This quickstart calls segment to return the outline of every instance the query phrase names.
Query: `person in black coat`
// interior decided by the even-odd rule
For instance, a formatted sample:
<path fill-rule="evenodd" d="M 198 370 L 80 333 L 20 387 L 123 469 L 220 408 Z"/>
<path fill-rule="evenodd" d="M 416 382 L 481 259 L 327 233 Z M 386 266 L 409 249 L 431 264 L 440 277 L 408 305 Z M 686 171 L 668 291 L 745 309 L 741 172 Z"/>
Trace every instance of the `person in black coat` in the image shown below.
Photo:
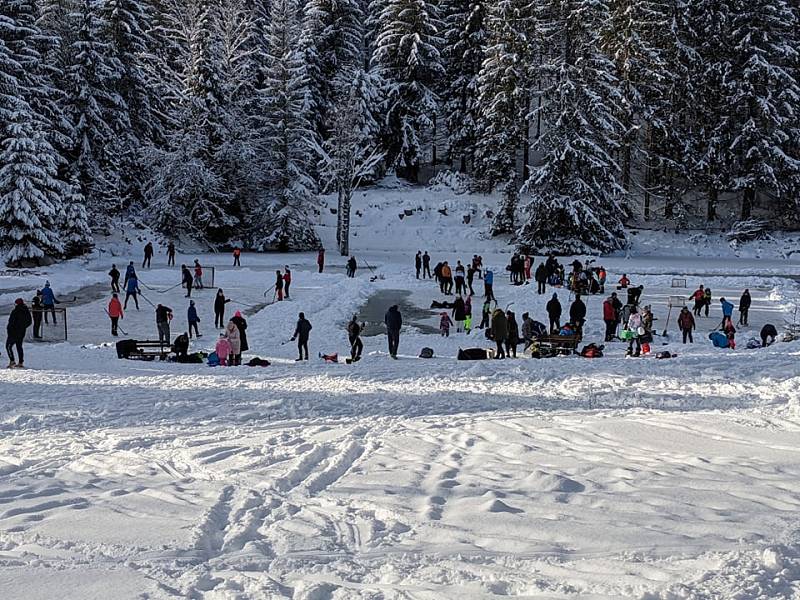
<path fill-rule="evenodd" d="M 234 323 L 239 331 L 240 337 L 240 354 L 246 352 L 249 348 L 246 331 L 247 327 L 247 323 L 240 311 L 236 311 L 234 316 L 229 320 Z"/>
<path fill-rule="evenodd" d="M 390 307 L 385 316 L 385 324 L 387 328 L 387 332 L 389 351 L 390 356 L 396 359 L 399 346 L 400 331 L 402 327 L 402 316 L 396 304 Z"/>
<path fill-rule="evenodd" d="M 299 357 L 296 361 L 302 361 L 305 351 L 305 360 L 309 360 L 308 343 L 310 332 L 312 329 L 312 325 L 305 317 L 304 313 L 300 312 L 295 331 L 291 339 L 292 341 L 297 340 L 298 344 Z"/>
<path fill-rule="evenodd" d="M 191 293 L 194 280 L 192 274 L 188 268 L 184 263 L 181 267 L 182 277 L 182 283 L 185 288 L 187 292 L 185 297 L 191 297 Z"/>
<path fill-rule="evenodd" d="M 763 348 L 773 343 L 776 339 L 778 334 L 777 330 L 774 325 L 770 324 L 765 324 L 762 328 L 760 334 L 761 339 Z"/>
<path fill-rule="evenodd" d="M 363 327 L 363 323 L 359 324 L 357 319 L 357 315 L 353 315 L 353 316 L 347 327 L 348 337 L 351 347 L 351 361 L 354 362 L 360 360 L 363 350 L 363 343 L 360 338 Z"/>
<path fill-rule="evenodd" d="M 456 324 L 456 331 L 461 332 L 464 326 L 464 321 L 466 318 L 466 305 L 462 297 L 458 296 L 455 300 L 453 304 L 452 315 L 454 320 Z"/>
<path fill-rule="evenodd" d="M 745 289 L 740 299 L 739 305 L 739 309 L 740 315 L 738 323 L 739 325 L 748 326 L 749 310 L 752 300 L 749 289 Z"/>
<path fill-rule="evenodd" d="M 41 296 L 38 292 L 32 300 L 31 310 L 33 322 L 33 339 L 42 339 L 42 319 L 44 308 L 41 300 Z"/>
<path fill-rule="evenodd" d="M 24 368 L 24 359 L 23 342 L 27 328 L 31 325 L 32 321 L 31 313 L 21 297 L 15 300 L 15 305 L 9 317 L 7 325 L 7 338 L 5 347 L 9 358 L 9 368 Z M 16 346 L 18 362 L 15 361 L 14 348 Z"/>
<path fill-rule="evenodd" d="M 573 302 L 570 307 L 570 322 L 575 326 L 577 334 L 582 336 L 582 328 L 585 320 L 587 309 L 585 304 L 582 300 L 580 294 L 576 294 L 575 300 Z"/>
<path fill-rule="evenodd" d="M 112 267 L 108 274 L 111 279 L 111 291 L 118 293 L 120 292 L 120 284 L 119 286 L 120 273 L 115 264 L 112 264 Z"/>
<path fill-rule="evenodd" d="M 535 272 L 534 277 L 537 283 L 537 294 L 541 295 L 546 293 L 547 270 L 544 263 L 540 263 L 537 268 Z"/>
<path fill-rule="evenodd" d="M 418 251 L 415 257 L 415 263 L 416 279 L 419 279 L 422 267 L 422 256 L 421 251 Z"/>
<path fill-rule="evenodd" d="M 225 297 L 223 289 L 220 288 L 216 294 L 214 303 L 215 323 L 215 328 L 223 328 L 227 325 L 224 317 L 225 305 L 231 301 L 231 300 Z"/>
<path fill-rule="evenodd" d="M 546 307 L 549 317 L 550 325 L 549 325 L 551 333 L 554 331 L 557 333 L 561 329 L 560 320 L 562 312 L 562 307 L 558 299 L 557 293 L 554 293 L 550 301 L 548 301 Z"/>

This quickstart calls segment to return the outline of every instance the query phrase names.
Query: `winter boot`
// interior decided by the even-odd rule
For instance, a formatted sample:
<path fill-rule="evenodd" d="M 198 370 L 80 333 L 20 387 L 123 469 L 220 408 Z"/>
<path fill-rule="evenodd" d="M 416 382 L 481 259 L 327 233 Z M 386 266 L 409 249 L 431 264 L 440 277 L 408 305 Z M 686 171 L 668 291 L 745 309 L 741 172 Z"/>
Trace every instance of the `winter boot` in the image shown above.
<path fill-rule="evenodd" d="M 12 368 L 16 368 L 17 364 L 13 361 L 14 360 L 10 361 L 7 367 L 7 368 L 12 369 Z"/>

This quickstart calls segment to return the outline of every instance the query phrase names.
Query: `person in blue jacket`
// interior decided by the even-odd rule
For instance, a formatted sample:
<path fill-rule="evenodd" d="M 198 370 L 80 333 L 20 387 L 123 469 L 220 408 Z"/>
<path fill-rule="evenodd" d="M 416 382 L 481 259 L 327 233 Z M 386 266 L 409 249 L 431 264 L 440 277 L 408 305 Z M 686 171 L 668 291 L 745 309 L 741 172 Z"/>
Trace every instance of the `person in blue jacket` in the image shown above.
<path fill-rule="evenodd" d="M 138 295 L 140 291 L 138 284 L 138 280 L 134 274 L 127 280 L 126 287 L 126 295 L 124 303 L 124 309 L 127 309 L 128 300 L 132 297 L 135 303 L 136 309 L 139 310 L 138 299 Z"/>
<path fill-rule="evenodd" d="M 44 287 L 41 291 L 41 298 L 43 307 L 45 323 L 48 324 L 48 310 L 52 316 L 53 324 L 56 324 L 55 304 L 60 303 L 56 298 L 48 280 L 46 282 Z"/>
<path fill-rule="evenodd" d="M 194 330 L 195 335 L 197 338 L 202 337 L 199 331 L 198 325 L 200 321 L 195 304 L 195 300 L 190 300 L 190 304 L 188 308 L 187 315 L 188 324 L 189 326 L 188 333 L 190 340 L 192 337 L 192 331 Z"/>
<path fill-rule="evenodd" d="M 496 300 L 493 293 L 493 279 L 494 275 L 492 270 L 487 268 L 485 271 L 484 278 L 485 298 L 489 301 Z"/>
<path fill-rule="evenodd" d="M 720 300 L 723 316 L 721 328 L 724 329 L 728 321 L 732 320 L 732 314 L 734 309 L 734 305 L 723 297 L 721 297 Z"/>

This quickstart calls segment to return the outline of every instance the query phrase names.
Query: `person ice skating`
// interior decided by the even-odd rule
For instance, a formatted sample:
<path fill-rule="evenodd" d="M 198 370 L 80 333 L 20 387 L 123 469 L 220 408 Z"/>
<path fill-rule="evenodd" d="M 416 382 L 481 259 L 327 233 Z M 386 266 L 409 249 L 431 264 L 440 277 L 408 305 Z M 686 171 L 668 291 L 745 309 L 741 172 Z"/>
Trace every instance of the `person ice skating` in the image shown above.
<path fill-rule="evenodd" d="M 277 301 L 283 301 L 283 292 L 284 282 L 282 274 L 280 270 L 276 270 L 275 292 L 274 296 Z"/>
<path fill-rule="evenodd" d="M 485 299 L 482 306 L 482 318 L 478 328 L 482 329 L 486 328 L 490 326 L 491 306 L 491 300 Z"/>
<path fill-rule="evenodd" d="M 427 251 L 425 251 L 422 256 L 423 272 L 423 278 L 432 278 L 430 267 L 430 257 Z"/>
<path fill-rule="evenodd" d="M 557 293 L 553 293 L 553 295 L 546 305 L 546 309 L 549 319 L 549 330 L 554 333 L 560 329 L 560 321 L 562 312 L 562 308 Z"/>
<path fill-rule="evenodd" d="M 455 270 L 455 286 L 456 290 L 455 292 L 458 296 L 466 293 L 465 279 L 466 277 L 466 271 L 464 267 L 461 263 L 461 261 L 457 261 L 457 264 Z"/>
<path fill-rule="evenodd" d="M 496 299 L 493 293 L 493 286 L 494 274 L 492 270 L 487 268 L 484 274 L 484 296 L 489 300 L 496 300 Z"/>
<path fill-rule="evenodd" d="M 248 351 L 249 347 L 246 329 L 247 331 L 247 322 L 240 311 L 236 311 L 230 321 L 235 324 L 239 331 L 240 345 L 240 355 Z M 237 364 L 241 364 L 240 358 Z"/>
<path fill-rule="evenodd" d="M 215 346 L 215 351 L 219 361 L 219 366 L 227 366 L 228 358 L 231 352 L 231 345 L 224 332 L 220 334 Z"/>
<path fill-rule="evenodd" d="M 738 324 L 744 326 L 748 326 L 749 309 L 752 303 L 752 299 L 750 294 L 749 289 L 745 289 L 740 299 L 739 304 L 739 310 L 740 314 Z"/>
<path fill-rule="evenodd" d="M 38 291 L 32 300 L 31 311 L 33 323 L 33 339 L 42 339 L 42 330 L 43 306 L 41 300 L 41 295 Z"/>
<path fill-rule="evenodd" d="M 385 324 L 387 328 L 387 333 L 389 353 L 391 357 L 396 359 L 399 347 L 400 331 L 402 327 L 402 316 L 396 304 L 390 307 L 385 316 Z"/>
<path fill-rule="evenodd" d="M 111 323 L 111 332 L 112 336 L 118 336 L 118 324 L 120 319 L 124 318 L 124 313 L 123 308 L 117 293 L 112 293 L 112 297 L 109 302 L 107 310 Z"/>
<path fill-rule="evenodd" d="M 501 359 L 505 358 L 505 344 L 508 333 L 508 322 L 505 314 L 501 309 L 497 308 L 492 312 L 491 329 L 491 333 L 496 345 L 497 350 L 496 351 L 495 359 Z"/>
<path fill-rule="evenodd" d="M 629 287 L 627 286 L 629 286 L 631 282 L 630 280 L 627 276 L 627 274 L 623 274 L 618 283 L 620 288 L 624 289 Z"/>
<path fill-rule="evenodd" d="M 580 294 L 576 294 L 575 299 L 571 305 L 569 313 L 570 315 L 570 321 L 575 327 L 578 334 L 582 336 L 583 324 L 584 324 L 587 310 L 585 304 L 582 300 Z"/>
<path fill-rule="evenodd" d="M 228 366 L 240 366 L 241 362 L 241 338 L 239 329 L 233 321 L 229 321 L 226 327 L 225 333 L 230 346 L 228 361 Z"/>
<path fill-rule="evenodd" d="M 317 261 L 318 273 L 323 273 L 325 260 L 325 252 L 324 248 L 320 248 L 318 252 Z"/>
<path fill-rule="evenodd" d="M 418 251 L 415 256 L 415 265 L 416 279 L 419 279 L 422 268 L 422 252 Z"/>
<path fill-rule="evenodd" d="M 284 296 L 288 301 L 290 298 L 290 285 L 292 281 L 292 276 L 291 271 L 286 264 L 284 271 L 285 271 L 283 276 L 284 284 Z"/>
<path fill-rule="evenodd" d="M 302 361 L 305 353 L 305 360 L 309 360 L 308 349 L 308 343 L 310 331 L 312 330 L 312 325 L 305 317 L 304 313 L 300 312 L 295 331 L 291 339 L 293 341 L 297 339 L 299 356 L 295 361 Z"/>
<path fill-rule="evenodd" d="M 201 335 L 199 332 L 199 325 L 200 319 L 198 315 L 194 300 L 190 300 L 189 306 L 187 310 L 188 332 L 188 335 L 191 340 L 193 330 L 197 338 L 201 337 Z"/>
<path fill-rule="evenodd" d="M 142 268 L 150 268 L 151 262 L 152 257 L 154 253 L 154 249 L 152 243 L 148 242 L 144 248 L 144 257 L 142 265 Z"/>
<path fill-rule="evenodd" d="M 706 288 L 704 292 L 703 305 L 705 316 L 709 318 L 709 313 L 712 300 L 712 292 L 710 288 Z"/>
<path fill-rule="evenodd" d="M 17 298 L 8 319 L 7 326 L 6 351 L 9 358 L 9 363 L 8 368 L 24 368 L 24 356 L 23 343 L 27 329 L 32 323 L 32 318 L 29 309 L 22 298 Z M 16 347 L 17 355 L 15 359 L 14 348 Z"/>
<path fill-rule="evenodd" d="M 182 279 L 182 286 L 186 289 L 186 293 L 185 297 L 190 298 L 194 280 L 194 279 L 188 267 L 183 263 L 181 267 Z"/>
<path fill-rule="evenodd" d="M 466 317 L 466 305 L 462 297 L 458 296 L 455 300 L 453 304 L 452 314 L 456 327 L 456 332 L 461 332 L 464 326 L 463 324 Z"/>
<path fill-rule="evenodd" d="M 734 308 L 734 305 L 723 297 L 719 299 L 720 302 L 723 316 L 720 328 L 724 330 L 727 322 L 732 320 L 732 316 Z"/>
<path fill-rule="evenodd" d="M 350 353 L 352 362 L 357 362 L 361 357 L 363 350 L 363 343 L 360 337 L 363 328 L 363 324 L 358 323 L 357 315 L 354 314 L 347 327 L 348 338 L 351 349 Z"/>
<path fill-rule="evenodd" d="M 128 301 L 132 298 L 135 304 L 136 310 L 139 310 L 138 298 L 138 294 L 141 293 L 139 288 L 137 276 L 136 278 L 135 272 L 131 277 L 127 279 L 126 284 L 126 294 L 124 304 L 124 308 L 127 309 Z"/>
<path fill-rule="evenodd" d="M 233 253 L 233 266 L 236 267 L 240 267 L 241 265 L 240 261 L 241 255 L 241 250 L 242 249 L 237 246 L 233 249 L 232 255 Z"/>
<path fill-rule="evenodd" d="M 167 248 L 168 266 L 175 266 L 176 248 L 174 242 L 170 241 L 168 244 Z"/>
<path fill-rule="evenodd" d="M 223 290 L 221 287 L 216 294 L 214 303 L 215 323 L 215 327 L 219 329 L 225 327 L 225 321 L 224 317 L 225 309 L 225 305 L 231 301 L 230 299 L 226 298 Z"/>
<path fill-rule="evenodd" d="M 199 289 L 203 289 L 203 279 L 202 281 L 203 274 L 203 270 L 201 265 L 198 259 L 194 259 L 194 277 L 193 284 L 194 288 Z"/>
<path fill-rule="evenodd" d="M 694 301 L 693 309 L 693 315 L 699 317 L 705 302 L 705 290 L 703 285 L 700 285 L 698 289 L 693 292 L 689 299 Z"/>
<path fill-rule="evenodd" d="M 159 338 L 159 341 L 162 346 L 170 344 L 170 324 L 173 314 L 172 309 L 159 303 L 156 308 L 156 321 Z"/>
<path fill-rule="evenodd" d="M 509 358 L 517 358 L 517 346 L 520 340 L 518 324 L 515 317 L 515 313 L 510 310 L 506 312 L 507 328 L 507 335 L 505 344 L 506 348 L 506 356 Z"/>
<path fill-rule="evenodd" d="M 451 325 L 453 325 L 453 322 L 447 312 L 442 312 L 440 315 L 440 333 L 442 337 L 449 337 L 450 329 Z"/>
<path fill-rule="evenodd" d="M 536 269 L 534 276 L 537 283 L 537 294 L 542 295 L 546 293 L 546 286 L 547 276 L 546 267 L 544 263 L 540 263 Z"/>
<path fill-rule="evenodd" d="M 605 342 L 609 342 L 612 341 L 616 334 L 617 318 L 617 312 L 614 307 L 611 296 L 603 302 L 603 318 L 605 325 Z"/>
<path fill-rule="evenodd" d="M 693 343 L 693 331 L 696 327 L 696 323 L 693 315 L 689 310 L 685 305 L 680 312 L 677 322 L 680 331 L 682 334 L 683 345 L 687 343 L 687 338 L 689 343 Z"/>
<path fill-rule="evenodd" d="M 121 275 L 115 264 L 112 264 L 111 270 L 107 273 L 111 279 L 111 291 L 119 294 L 120 290 L 119 280 Z"/>
<path fill-rule="evenodd" d="M 774 325 L 768 323 L 763 326 L 760 332 L 762 347 L 766 347 L 774 343 L 777 338 L 778 332 Z"/>
<path fill-rule="evenodd" d="M 350 278 L 354 278 L 357 270 L 357 262 L 354 256 L 351 256 L 347 262 L 347 276 Z"/>
<path fill-rule="evenodd" d="M 127 285 L 128 281 L 132 276 L 136 277 L 135 267 L 133 262 L 131 261 L 126 268 L 126 270 L 123 287 L 127 289 Z"/>
<path fill-rule="evenodd" d="M 644 328 L 642 325 L 642 318 L 637 307 L 633 305 L 627 324 L 627 330 L 631 332 L 631 336 L 626 354 L 627 356 L 631 356 L 639 357 L 641 354 L 641 339 L 645 332 Z M 635 352 L 633 351 L 634 343 L 636 347 Z"/>
<path fill-rule="evenodd" d="M 44 314 L 44 321 L 46 325 L 48 322 L 48 313 L 51 313 L 53 324 L 57 324 L 55 308 L 55 304 L 59 304 L 60 302 L 55 296 L 49 281 L 46 281 L 44 287 L 41 291 L 41 296 Z"/>

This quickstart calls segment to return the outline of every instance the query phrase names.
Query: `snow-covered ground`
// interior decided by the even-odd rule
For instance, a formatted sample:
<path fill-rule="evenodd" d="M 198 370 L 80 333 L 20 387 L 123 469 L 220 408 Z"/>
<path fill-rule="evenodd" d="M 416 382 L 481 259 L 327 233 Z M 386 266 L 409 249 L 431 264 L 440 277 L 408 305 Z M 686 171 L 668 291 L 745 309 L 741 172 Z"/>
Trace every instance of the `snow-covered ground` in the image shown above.
<path fill-rule="evenodd" d="M 457 348 L 486 344 L 479 332 L 445 339 L 410 328 L 402 334 L 399 361 L 387 359 L 385 336 L 365 337 L 365 357 L 358 365 L 326 364 L 315 353 L 348 352 L 344 323 L 377 292 L 424 308 L 440 297 L 432 282 L 414 279 L 413 254 L 419 249 L 452 262 L 480 253 L 500 276 L 494 287 L 501 304 L 543 320 L 545 299 L 529 286 L 511 287 L 504 274 L 508 248 L 478 235 L 486 223 L 486 199 L 433 190 L 375 189 L 355 199 L 353 251 L 361 261 L 357 279 L 345 279 L 342 259 L 329 252 L 327 273 L 317 275 L 312 254 L 244 256 L 242 269 L 231 269 L 228 256 L 198 255 L 204 264 L 216 266 L 216 282 L 248 315 L 251 353 L 271 360 L 270 368 L 224 368 L 117 360 L 103 308 L 107 300 L 82 292 L 105 280 L 112 259 L 121 267 L 141 252 L 109 241 L 90 259 L 46 268 L 26 277 L 0 277 L 0 311 L 49 279 L 62 298 L 82 297 L 69 309 L 69 343 L 26 345 L 28 370 L 0 371 L 0 598 L 376 599 L 381 598 L 632 598 L 646 600 L 800 598 L 800 342 L 747 351 L 744 342 L 769 321 L 780 327 L 797 300 L 800 263 L 783 242 L 732 250 L 719 241 L 640 232 L 629 255 L 600 258 L 614 281 L 623 271 L 645 287 L 644 302 L 653 304 L 659 333 L 667 324 L 669 338 L 658 338 L 654 348 L 677 352 L 674 360 L 624 359 L 624 345 L 611 343 L 604 358 L 457 362 Z M 689 293 L 701 282 L 715 290 L 712 317 L 701 318 L 693 347 L 676 343 L 674 312 L 666 324 L 668 296 Z M 715 350 L 705 336 L 721 319 L 715 299 L 724 294 L 736 302 L 745 286 L 754 294 L 751 327 L 739 330 L 737 351 Z M 140 271 L 147 299 L 176 309 L 173 333 L 183 330 L 187 302 L 161 252 L 150 270 Z M 264 293 L 287 260 L 294 273 L 293 300 L 263 307 Z M 138 313 L 131 305 L 121 326 L 134 338 L 155 336 L 154 311 L 145 300 Z M 291 336 L 299 310 L 312 320 L 311 362 L 297 365 Z M 196 349 L 214 345 L 212 290 L 195 292 L 204 336 Z M 587 342 L 602 340 L 600 296 L 588 298 Z M 331 249 L 334 217 L 326 207 L 320 233 Z M 415 324 L 436 325 L 437 316 L 418 314 Z M 423 345 L 435 349 L 433 360 L 416 359 Z M 689 288 L 673 289 L 671 280 L 684 277 Z M 382 278 L 371 282 L 367 262 Z M 570 294 L 557 291 L 567 311 Z"/>

